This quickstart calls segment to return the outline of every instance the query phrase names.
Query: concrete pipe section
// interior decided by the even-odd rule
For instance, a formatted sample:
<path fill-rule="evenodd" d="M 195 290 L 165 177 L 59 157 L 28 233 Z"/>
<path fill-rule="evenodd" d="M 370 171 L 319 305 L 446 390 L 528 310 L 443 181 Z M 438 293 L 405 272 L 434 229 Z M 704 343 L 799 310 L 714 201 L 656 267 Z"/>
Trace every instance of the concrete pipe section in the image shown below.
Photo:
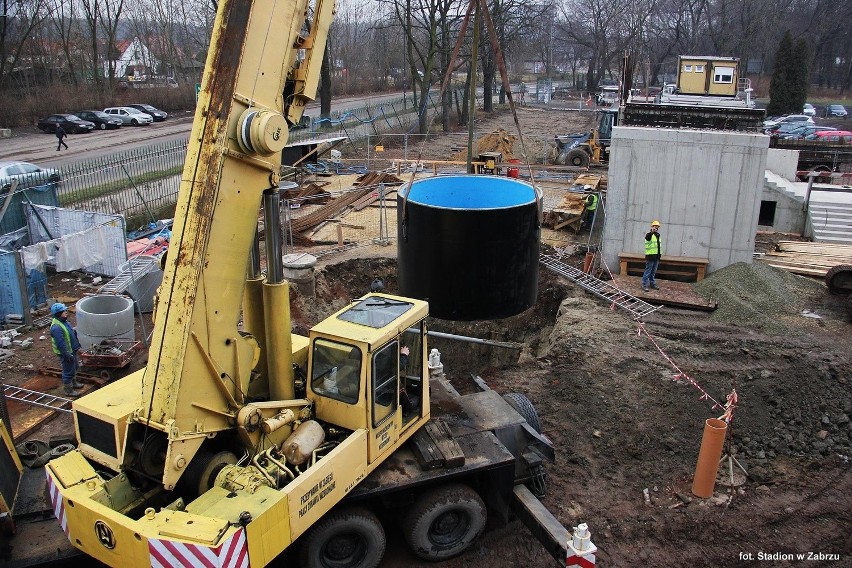
<path fill-rule="evenodd" d="M 134 313 L 133 301 L 125 296 L 115 295 L 96 295 L 83 298 L 76 303 L 76 312 L 77 332 L 83 350 L 87 350 L 93 346 L 105 340 L 135 340 Z"/>

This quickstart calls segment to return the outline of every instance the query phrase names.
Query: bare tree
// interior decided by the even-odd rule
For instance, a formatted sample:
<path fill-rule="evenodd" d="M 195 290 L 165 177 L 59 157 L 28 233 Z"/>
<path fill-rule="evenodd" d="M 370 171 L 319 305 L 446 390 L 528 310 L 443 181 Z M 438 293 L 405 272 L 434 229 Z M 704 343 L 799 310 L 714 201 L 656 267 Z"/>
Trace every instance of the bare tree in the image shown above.
<path fill-rule="evenodd" d="M 589 54 L 588 71 L 586 78 L 586 88 L 592 90 L 596 88 L 601 79 L 608 76 L 612 78 L 618 75 L 613 66 L 620 61 L 622 53 L 632 46 L 633 41 L 655 8 L 656 0 L 567 0 L 562 9 L 561 36 L 586 48 Z"/>
<path fill-rule="evenodd" d="M 50 7 L 44 0 L 36 0 L 16 2 L 8 0 L 2 0 L 0 4 L 2 11 L 0 18 L 0 89 L 5 90 L 10 87 L 10 77 L 21 61 L 21 57 L 29 40 L 50 14 Z"/>
<path fill-rule="evenodd" d="M 397 20 L 400 24 L 405 37 L 408 62 L 411 71 L 412 83 L 415 94 L 415 101 L 420 110 L 418 127 L 421 134 L 428 132 L 428 122 L 426 110 L 432 83 L 442 77 L 448 57 L 440 55 L 451 51 L 455 39 L 454 35 L 461 10 L 466 9 L 467 4 L 463 5 L 455 0 L 389 0 Z M 448 104 L 449 99 L 445 98 L 444 103 Z"/>

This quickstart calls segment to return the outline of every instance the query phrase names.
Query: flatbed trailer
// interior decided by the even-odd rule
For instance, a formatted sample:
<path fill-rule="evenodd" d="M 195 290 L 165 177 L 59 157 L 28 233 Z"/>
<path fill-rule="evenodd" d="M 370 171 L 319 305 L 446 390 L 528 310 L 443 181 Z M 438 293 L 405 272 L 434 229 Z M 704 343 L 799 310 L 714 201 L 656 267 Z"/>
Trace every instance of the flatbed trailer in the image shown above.
<path fill-rule="evenodd" d="M 740 106 L 700 106 L 694 103 L 687 104 L 627 102 L 620 108 L 619 125 L 682 128 L 696 128 L 722 130 L 753 131 L 760 131 L 765 117 L 765 110 Z"/>
<path fill-rule="evenodd" d="M 799 157 L 797 170 L 836 172 L 847 172 L 852 171 L 852 144 L 802 140 L 792 140 L 776 138 L 770 138 L 769 148 L 799 151 Z"/>
<path fill-rule="evenodd" d="M 490 518 L 499 520 L 504 524 L 515 518 L 521 521 L 560 565 L 564 565 L 568 549 L 569 531 L 538 501 L 546 492 L 544 461 L 554 461 L 554 451 L 548 439 L 538 431 L 538 419 L 534 409 L 526 398 L 516 393 L 502 396 L 490 388 L 478 377 L 472 377 L 474 392 L 462 395 L 445 378 L 432 378 L 430 382 L 431 392 L 432 419 L 403 447 L 398 450 L 355 488 L 345 501 L 369 502 L 371 509 L 379 508 L 401 511 L 415 503 L 418 496 L 428 487 L 457 482 L 473 487 L 487 505 Z"/>

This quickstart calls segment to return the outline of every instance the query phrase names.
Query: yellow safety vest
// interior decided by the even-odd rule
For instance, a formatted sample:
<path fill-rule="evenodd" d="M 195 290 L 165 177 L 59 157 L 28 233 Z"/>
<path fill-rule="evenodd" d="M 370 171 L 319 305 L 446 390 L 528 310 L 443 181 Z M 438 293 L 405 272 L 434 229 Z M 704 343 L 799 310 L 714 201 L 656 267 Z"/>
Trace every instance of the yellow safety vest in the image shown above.
<path fill-rule="evenodd" d="M 59 325 L 62 329 L 69 352 L 73 353 L 73 349 L 71 344 L 71 340 L 70 333 L 67 326 L 60 320 L 54 317 L 51 322 L 51 328 L 55 325 Z M 54 337 L 51 336 L 51 341 L 53 350 L 55 354 L 60 355 L 64 354 L 59 350 L 59 348 Z"/>
<path fill-rule="evenodd" d="M 650 240 L 645 240 L 644 246 L 645 254 L 646 256 L 651 255 L 661 255 L 662 247 L 661 238 L 659 234 L 652 235 Z"/>

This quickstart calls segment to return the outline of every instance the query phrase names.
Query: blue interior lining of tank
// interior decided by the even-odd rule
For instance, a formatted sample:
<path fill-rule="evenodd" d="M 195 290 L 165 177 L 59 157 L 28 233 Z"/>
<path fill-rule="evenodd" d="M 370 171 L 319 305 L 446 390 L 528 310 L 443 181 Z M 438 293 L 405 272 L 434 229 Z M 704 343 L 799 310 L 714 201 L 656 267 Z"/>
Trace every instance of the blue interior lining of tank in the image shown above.
<path fill-rule="evenodd" d="M 435 177 L 417 181 L 413 184 L 408 196 L 409 201 L 428 206 L 456 209 L 488 209 L 505 208 L 534 203 L 535 193 L 531 185 L 514 180 L 492 176 L 461 176 Z"/>

